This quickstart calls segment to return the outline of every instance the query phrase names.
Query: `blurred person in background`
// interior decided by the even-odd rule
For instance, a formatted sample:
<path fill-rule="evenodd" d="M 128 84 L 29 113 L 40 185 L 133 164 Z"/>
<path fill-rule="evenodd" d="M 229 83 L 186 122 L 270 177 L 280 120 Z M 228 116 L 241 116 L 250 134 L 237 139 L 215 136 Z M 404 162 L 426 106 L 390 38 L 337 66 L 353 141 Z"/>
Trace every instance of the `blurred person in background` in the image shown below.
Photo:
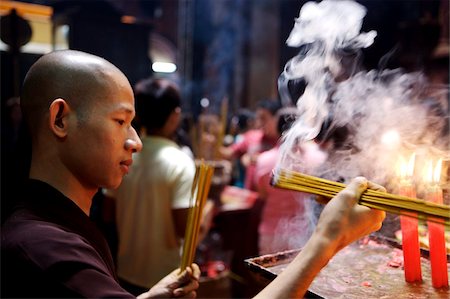
<path fill-rule="evenodd" d="M 254 179 L 260 199 L 263 200 L 264 204 L 258 229 L 258 239 L 259 255 L 267 254 L 292 249 L 301 248 L 312 233 L 313 225 L 310 220 L 310 216 L 306 214 L 305 199 L 310 196 L 302 193 L 276 188 L 271 186 L 271 178 L 274 169 L 277 165 L 280 153 L 279 144 L 273 148 L 260 154 L 257 158 L 255 168 L 255 174 Z M 298 117 L 298 110 L 294 107 L 287 107 L 279 110 L 277 114 L 278 119 L 277 126 L 280 140 L 284 131 L 287 131 Z M 304 145 L 304 149 L 308 151 L 307 159 L 304 166 L 305 168 L 313 168 L 323 163 L 326 158 L 326 154 L 320 150 L 318 145 L 311 141 L 309 145 Z"/>
<path fill-rule="evenodd" d="M 251 130 L 255 127 L 255 113 L 248 109 L 242 108 L 231 118 L 229 128 L 229 133 L 224 139 L 224 146 L 229 146 L 235 143 L 238 143 L 242 140 L 245 133 Z M 232 158 L 232 180 L 231 184 L 238 187 L 243 188 L 245 179 L 245 167 L 239 158 Z"/>
<path fill-rule="evenodd" d="M 143 146 L 142 152 L 134 154 L 134 162 L 129 173 L 123 180 L 121 185 L 115 190 L 106 190 L 105 196 L 115 198 L 116 208 L 116 220 L 118 236 L 117 271 L 123 287 L 132 293 L 138 294 L 152 285 L 172 269 L 178 267 L 181 261 L 180 250 L 186 227 L 190 196 L 195 172 L 194 160 L 184 152 L 180 148 L 174 140 L 176 132 L 181 122 L 181 100 L 178 88 L 174 83 L 165 79 L 149 79 L 140 80 L 135 87 L 136 110 Z M 208 230 L 212 212 L 212 202 L 206 202 L 201 233 L 202 237 Z"/>
<path fill-rule="evenodd" d="M 177 130 L 176 131 L 174 139 L 176 143 L 180 146 L 181 150 L 187 154 L 187 155 L 193 159 L 194 159 L 193 144 L 192 142 L 190 133 L 192 129 L 191 126 L 192 121 L 190 116 L 188 115 L 182 115 L 182 120 L 181 118 L 180 124 Z"/>
<path fill-rule="evenodd" d="M 245 108 L 240 108 L 237 112 L 230 120 L 230 124 L 229 135 L 234 139 L 228 144 L 237 143 L 241 141 L 245 133 L 255 128 L 255 122 L 256 116 L 254 112 L 250 110 Z"/>
<path fill-rule="evenodd" d="M 220 150 L 221 156 L 229 160 L 236 158 L 240 159 L 246 170 L 245 177 L 244 188 L 251 190 L 256 191 L 256 187 L 254 185 L 254 167 L 258 154 L 274 147 L 277 143 L 279 138 L 279 134 L 277 130 L 277 118 L 276 114 L 281 107 L 281 103 L 277 100 L 266 99 L 259 102 L 256 111 L 256 129 L 250 130 L 243 134 L 242 139 L 227 147 L 222 147 Z"/>

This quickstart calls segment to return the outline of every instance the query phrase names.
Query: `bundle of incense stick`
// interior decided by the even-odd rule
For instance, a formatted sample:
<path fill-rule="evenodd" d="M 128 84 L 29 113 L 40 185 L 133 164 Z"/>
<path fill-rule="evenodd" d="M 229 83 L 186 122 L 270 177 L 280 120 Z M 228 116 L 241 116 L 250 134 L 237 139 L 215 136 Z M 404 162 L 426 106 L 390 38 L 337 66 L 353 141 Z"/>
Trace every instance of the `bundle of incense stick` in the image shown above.
<path fill-rule="evenodd" d="M 195 254 L 196 246 L 198 241 L 198 237 L 203 208 L 205 204 L 209 191 L 214 168 L 202 161 L 197 165 L 196 172 L 191 191 L 190 206 L 185 234 L 181 263 L 180 268 L 182 272 L 184 270 L 193 263 Z"/>
<path fill-rule="evenodd" d="M 414 198 L 386 193 L 367 189 L 362 195 L 358 204 L 392 213 L 409 216 L 450 226 L 450 206 L 446 205 L 437 204 Z M 341 183 L 303 174 L 298 172 L 282 169 L 278 169 L 273 172 L 271 184 L 275 187 L 319 195 L 330 198 L 334 197 L 337 193 L 347 186 Z"/>

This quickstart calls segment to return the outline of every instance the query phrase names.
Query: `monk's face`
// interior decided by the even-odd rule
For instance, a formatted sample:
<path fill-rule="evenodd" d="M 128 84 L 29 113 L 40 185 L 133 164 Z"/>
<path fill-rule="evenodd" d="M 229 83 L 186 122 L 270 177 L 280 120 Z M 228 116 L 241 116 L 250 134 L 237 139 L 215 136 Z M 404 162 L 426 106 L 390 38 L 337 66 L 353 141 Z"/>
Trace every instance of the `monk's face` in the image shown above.
<path fill-rule="evenodd" d="M 77 114 L 71 127 L 72 132 L 68 135 L 67 146 L 69 152 L 66 157 L 72 171 L 85 186 L 89 188 L 97 187 L 115 188 L 119 186 L 124 175 L 127 174 L 131 165 L 133 152 L 140 151 L 142 144 L 131 123 L 135 115 L 133 91 L 128 81 L 121 73 L 112 72 L 107 75 L 106 86 L 95 95 L 96 99 L 92 99 L 92 103 L 86 108 L 86 112 Z"/>

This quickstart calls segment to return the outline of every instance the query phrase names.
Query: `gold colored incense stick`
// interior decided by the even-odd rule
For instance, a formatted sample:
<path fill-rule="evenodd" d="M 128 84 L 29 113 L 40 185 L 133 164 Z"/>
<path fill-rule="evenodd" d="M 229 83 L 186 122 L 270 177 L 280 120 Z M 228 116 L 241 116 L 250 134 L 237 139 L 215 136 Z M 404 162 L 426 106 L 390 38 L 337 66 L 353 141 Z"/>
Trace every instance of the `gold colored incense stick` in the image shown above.
<path fill-rule="evenodd" d="M 207 198 L 209 191 L 213 169 L 212 167 L 208 166 L 204 170 L 206 173 L 204 177 L 204 181 L 202 185 L 200 197 L 196 211 L 196 213 L 193 231 L 195 232 L 192 239 L 192 247 L 190 248 L 189 261 L 189 266 L 194 260 L 198 239 L 203 211 Z"/>
<path fill-rule="evenodd" d="M 450 227 L 450 206 L 428 202 L 420 199 L 412 198 L 368 189 L 362 195 L 358 204 L 392 213 L 414 217 L 420 219 L 440 223 Z M 271 182 L 274 187 L 314 194 L 330 198 L 335 196 L 339 192 L 347 186 L 341 183 L 303 174 L 298 172 L 282 169 L 274 171 Z"/>
<path fill-rule="evenodd" d="M 187 255 L 187 262 L 188 262 L 187 266 L 191 264 L 194 258 L 196 245 L 195 239 L 198 234 L 197 228 L 199 223 L 202 206 L 202 200 L 204 191 L 204 187 L 206 178 L 205 165 L 201 163 L 200 169 L 198 185 L 197 194 L 196 200 L 193 207 L 193 221 L 190 229 L 192 232 L 191 237 L 189 240 L 189 245 Z"/>
<path fill-rule="evenodd" d="M 199 178 L 199 167 L 197 167 L 196 172 L 195 178 L 193 183 L 190 201 L 189 204 L 190 209 L 189 209 L 186 227 L 185 232 L 185 237 L 184 239 L 181 263 L 180 267 L 181 271 L 185 270 L 188 265 L 188 254 L 192 237 L 193 230 L 192 230 L 194 219 L 194 213 L 193 211 L 195 207 L 194 206 L 195 198 L 197 190 L 197 186 Z"/>
<path fill-rule="evenodd" d="M 202 161 L 197 167 L 195 176 L 191 192 L 190 206 L 185 233 L 185 237 L 180 267 L 181 271 L 185 270 L 194 261 L 195 253 L 201 221 L 203 207 L 204 207 L 210 187 L 212 175 L 214 170 L 212 166 L 206 164 Z"/>

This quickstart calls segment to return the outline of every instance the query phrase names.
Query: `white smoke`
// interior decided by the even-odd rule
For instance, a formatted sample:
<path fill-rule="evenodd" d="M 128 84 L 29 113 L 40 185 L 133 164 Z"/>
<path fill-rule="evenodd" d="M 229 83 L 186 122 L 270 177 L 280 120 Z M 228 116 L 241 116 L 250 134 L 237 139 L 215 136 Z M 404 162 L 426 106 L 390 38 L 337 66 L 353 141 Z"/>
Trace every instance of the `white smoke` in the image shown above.
<path fill-rule="evenodd" d="M 324 50 L 331 50 L 336 48 L 357 47 L 369 47 L 373 42 L 377 32 L 373 31 L 366 33 L 360 33 L 363 18 L 366 13 L 366 9 L 362 6 L 352 1 L 324 1 L 320 3 L 308 2 L 302 7 L 299 16 L 291 33 L 287 41 L 287 46 L 295 47 L 320 41 L 325 44 Z"/>
<path fill-rule="evenodd" d="M 374 181 L 386 184 L 386 178 L 393 174 L 395 170 L 393 166 L 406 145 L 415 148 L 439 147 L 437 138 L 442 131 L 445 119 L 436 114 L 430 128 L 433 110 L 429 110 L 429 103 L 437 103 L 438 110 L 446 112 L 448 103 L 430 95 L 426 78 L 421 73 L 404 73 L 401 69 L 387 70 L 356 71 L 360 51 L 374 42 L 377 32 L 360 33 L 362 22 L 366 12 L 365 7 L 353 1 L 324 1 L 319 3 L 309 2 L 303 6 L 287 41 L 288 46 L 300 48 L 300 53 L 286 64 L 285 69 L 279 79 L 279 90 L 283 103 L 296 102 L 300 117 L 284 136 L 281 150 L 280 167 L 306 172 L 336 180 L 341 179 L 346 180 L 357 175 L 363 175 Z M 344 128 L 347 135 L 345 141 L 340 146 L 329 151 L 327 161 L 320 167 L 304 167 L 308 162 L 301 154 L 304 142 L 315 139 L 319 134 L 331 134 L 337 128 Z M 297 99 L 292 99 L 288 87 L 288 81 L 300 79 L 306 83 L 306 87 L 302 95 Z M 385 135 L 398 136 L 399 140 L 390 140 L 387 145 Z M 349 58 L 355 60 L 349 68 Z"/>
<path fill-rule="evenodd" d="M 376 37 L 376 32 L 360 33 L 362 22 L 366 12 L 365 7 L 353 1 L 329 1 L 325 0 L 319 3 L 313 2 L 306 3 L 302 8 L 287 42 L 290 47 L 299 47 L 299 54 L 288 62 L 278 81 L 280 97 L 285 105 L 296 103 L 299 113 L 299 117 L 289 131 L 284 134 L 278 167 L 302 172 L 337 181 L 347 181 L 356 176 L 362 175 L 373 181 L 386 185 L 396 174 L 396 162 L 404 152 L 415 152 L 419 154 L 437 153 L 449 159 L 448 150 L 449 141 L 448 131 L 443 135 L 448 117 L 448 86 L 438 89 L 433 89 L 421 73 L 406 73 L 400 69 L 366 71 L 358 68 L 358 60 L 361 56 L 361 49 L 370 46 Z M 293 99 L 288 83 L 301 81 L 306 84 L 303 94 L 297 99 Z M 320 208 L 315 201 L 306 201 L 306 215 L 311 217 L 311 223 L 315 223 Z M 334 138 L 335 146 L 318 148 L 310 145 L 319 139 L 322 144 Z M 305 236 L 298 235 L 294 237 L 304 240 Z"/>

